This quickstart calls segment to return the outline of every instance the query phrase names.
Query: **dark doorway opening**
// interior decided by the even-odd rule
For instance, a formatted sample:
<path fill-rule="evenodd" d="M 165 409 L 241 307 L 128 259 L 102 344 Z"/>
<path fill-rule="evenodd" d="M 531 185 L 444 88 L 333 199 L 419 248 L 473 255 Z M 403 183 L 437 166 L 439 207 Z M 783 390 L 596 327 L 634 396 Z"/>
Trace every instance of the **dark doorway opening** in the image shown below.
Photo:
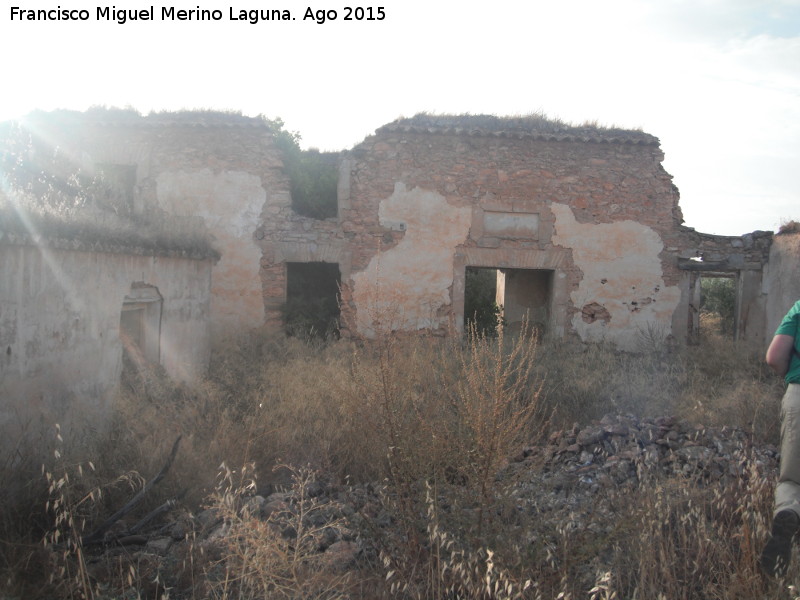
<path fill-rule="evenodd" d="M 502 325 L 502 308 L 497 301 L 497 290 L 498 272 L 497 268 L 473 267 L 467 267 L 465 273 L 464 325 L 467 333 L 474 328 L 476 333 L 482 336 L 496 336 L 497 328 Z"/>
<path fill-rule="evenodd" d="M 160 345 L 162 306 L 163 299 L 156 287 L 140 283 L 134 283 L 124 298 L 121 310 L 119 334 L 123 349 L 122 362 L 122 381 L 129 381 L 148 367 L 160 364 Z"/>
<path fill-rule="evenodd" d="M 287 263 L 287 293 L 284 316 L 286 335 L 307 338 L 323 338 L 338 337 L 339 333 L 341 272 L 337 263 L 311 262 L 307 263 Z"/>

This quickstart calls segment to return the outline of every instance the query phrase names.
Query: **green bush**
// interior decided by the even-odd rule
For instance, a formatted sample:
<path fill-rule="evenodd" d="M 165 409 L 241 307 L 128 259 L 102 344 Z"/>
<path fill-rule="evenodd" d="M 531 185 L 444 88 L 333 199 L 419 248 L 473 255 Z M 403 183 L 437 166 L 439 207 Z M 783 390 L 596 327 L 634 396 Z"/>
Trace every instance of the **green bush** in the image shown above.
<path fill-rule="evenodd" d="M 338 153 L 323 153 L 316 149 L 302 150 L 299 144 L 301 137 L 299 133 L 286 131 L 282 119 L 266 120 L 273 130 L 276 144 L 281 151 L 285 169 L 290 179 L 290 189 L 293 210 L 300 215 L 317 219 L 337 217 L 338 160 Z"/>

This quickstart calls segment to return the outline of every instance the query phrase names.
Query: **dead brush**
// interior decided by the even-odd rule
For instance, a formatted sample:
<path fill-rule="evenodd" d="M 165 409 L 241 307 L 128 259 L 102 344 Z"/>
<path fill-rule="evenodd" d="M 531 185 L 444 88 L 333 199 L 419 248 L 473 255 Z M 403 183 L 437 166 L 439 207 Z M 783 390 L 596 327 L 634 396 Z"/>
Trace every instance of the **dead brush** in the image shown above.
<path fill-rule="evenodd" d="M 42 465 L 42 472 L 48 484 L 48 498 L 44 509 L 51 519 L 51 526 L 42 541 L 51 565 L 47 586 L 52 597 L 81 600 L 90 600 L 98 596 L 98 591 L 89 574 L 83 536 L 88 524 L 97 520 L 104 491 L 122 485 L 135 489 L 143 483 L 138 474 L 131 472 L 106 485 L 100 484 L 94 476 L 95 466 L 92 461 L 70 463 L 62 453 L 60 445 L 63 441 L 59 426 L 56 425 L 56 439 L 58 443 L 54 451 L 54 462 L 50 469 Z M 135 587 L 129 573 L 120 583 L 122 589 Z"/>
<path fill-rule="evenodd" d="M 369 343 L 357 340 L 312 347 L 301 343 L 249 340 L 218 363 L 212 377 L 197 389 L 147 388 L 145 397 L 129 398 L 118 410 L 112 431 L 82 456 L 91 456 L 96 472 L 73 452 L 48 466 L 53 482 L 69 476 L 52 494 L 64 494 L 60 506 L 70 507 L 56 540 L 38 546 L 38 555 L 28 560 L 29 547 L 4 557 L 6 569 L 27 569 L 36 560 L 37 571 L 57 574 L 43 593 L 11 574 L 2 574 L 12 597 L 99 598 L 96 586 L 81 573 L 80 548 L 64 541 L 103 511 L 124 493 L 104 485 L 125 468 L 149 473 L 176 428 L 186 432 L 184 450 L 164 486 L 190 490 L 186 505 L 191 509 L 213 489 L 215 466 L 227 455 L 237 464 L 256 463 L 260 472 L 272 468 L 278 455 L 330 471 L 341 481 L 385 483 L 394 520 L 382 550 L 392 561 L 387 567 L 376 563 L 368 581 L 389 579 L 396 597 L 441 598 L 449 588 L 462 597 L 486 592 L 488 548 L 492 548 L 492 577 L 503 571 L 518 592 L 530 578 L 524 597 L 561 598 L 599 598 L 756 598 L 796 598 L 799 594 L 762 588 L 753 566 L 767 534 L 773 483 L 745 456 L 740 474 L 725 482 L 644 479 L 636 489 L 616 490 L 619 519 L 608 528 L 567 531 L 547 516 L 520 512 L 498 493 L 497 468 L 523 444 L 550 433 L 546 418 L 554 410 L 558 428 L 628 410 L 649 417 L 669 408 L 695 423 L 744 427 L 755 444 L 776 435 L 782 383 L 762 368 L 763 358 L 727 339 L 704 339 L 699 347 L 665 353 L 619 354 L 604 346 L 572 347 L 566 342 L 529 343 L 514 354 L 515 338 L 478 341 L 424 337 L 402 339 L 390 335 Z M 265 525 L 263 519 L 240 512 L 252 495 L 237 471 L 231 490 L 243 489 L 228 508 L 235 535 L 230 547 L 198 538 L 188 559 L 190 598 L 269 598 L 272 573 L 288 573 L 278 597 L 313 593 L 305 582 L 314 581 L 321 596 L 350 593 L 359 583 L 339 581 L 317 555 Z M 103 596 L 136 598 L 147 578 L 140 564 L 122 564 Z M 432 517 L 426 510 L 426 481 L 436 493 L 437 511 Z M 42 490 L 33 504 L 44 509 L 46 490 L 37 467 L 34 476 Z M 0 507 L 0 519 L 10 528 L 11 515 L 29 514 Z M 471 574 L 466 582 L 454 575 L 456 560 Z M 270 484 L 292 480 L 269 471 Z M 790 582 L 800 580 L 798 568 L 792 565 Z M 102 489 L 102 497 L 85 498 L 94 488 Z M 555 567 L 543 555 L 554 552 Z"/>
<path fill-rule="evenodd" d="M 384 539 L 382 555 L 392 593 L 402 597 L 425 598 L 455 597 L 474 598 L 522 597 L 523 589 L 509 573 L 499 568 L 499 558 L 514 551 L 498 553 L 488 549 L 487 541 L 504 539 L 499 515 L 497 472 L 512 452 L 518 450 L 524 441 L 532 442 L 546 434 L 550 412 L 540 400 L 540 385 L 533 372 L 538 344 L 531 328 L 524 327 L 519 335 L 510 339 L 501 331 L 496 338 L 485 338 L 473 328 L 468 340 L 402 339 L 390 335 L 355 348 L 351 370 L 353 385 L 346 401 L 362 418 L 363 437 L 373 439 L 374 455 L 384 456 L 385 477 L 390 491 L 384 499 L 386 507 L 394 516 L 404 540 L 402 549 Z M 430 486 L 426 495 L 425 482 L 447 496 L 448 502 L 463 509 L 450 510 L 445 518 L 434 512 Z"/>
<path fill-rule="evenodd" d="M 475 550 L 464 548 L 462 536 L 453 536 L 446 531 L 439 519 L 434 491 L 429 484 L 426 488 L 427 520 L 426 530 L 427 536 L 427 560 L 421 566 L 419 578 L 408 575 L 421 565 L 416 562 L 408 565 L 409 555 L 397 549 L 393 552 L 385 549 L 381 554 L 389 595 L 417 600 L 436 600 L 444 598 L 456 598 L 466 600 L 514 600 L 537 597 L 533 595 L 536 586 L 529 580 L 520 581 L 496 563 L 495 553 L 486 547 Z"/>
<path fill-rule="evenodd" d="M 460 474 L 474 493 L 477 506 L 474 534 L 476 541 L 482 539 L 485 520 L 496 495 L 495 476 L 502 464 L 525 443 L 537 443 L 547 432 L 552 412 L 541 401 L 542 383 L 533 376 L 538 342 L 534 330 L 524 323 L 521 332 L 511 340 L 506 339 L 503 329 L 499 328 L 496 338 L 481 336 L 474 324 L 470 329 L 467 342 L 462 352 L 458 353 L 458 371 L 455 380 L 448 385 L 447 397 L 455 417 L 454 428 L 449 431 L 449 443 L 455 445 L 463 459 Z"/>
<path fill-rule="evenodd" d="M 494 478 L 500 466 L 525 442 L 534 442 L 547 431 L 550 414 L 540 396 L 541 385 L 534 375 L 537 341 L 531 328 L 524 327 L 519 335 L 509 340 L 501 330 L 495 339 L 483 336 L 473 327 L 468 340 L 408 339 L 387 336 L 362 347 L 355 346 L 351 368 L 352 387 L 342 396 L 350 411 L 358 415 L 362 425 L 361 439 L 370 444 L 371 454 L 383 457 L 383 476 L 400 491 L 398 497 L 405 505 L 396 507 L 407 519 L 410 539 L 418 539 L 419 506 L 424 502 L 420 482 L 431 481 L 455 485 L 474 518 L 468 528 L 476 546 L 480 546 L 485 523 L 495 500 Z"/>
<path fill-rule="evenodd" d="M 637 494 L 631 497 L 629 520 L 632 534 L 626 547 L 617 546 L 613 566 L 615 589 L 621 597 L 662 598 L 682 600 L 780 598 L 785 597 L 762 578 L 757 569 L 757 560 L 768 531 L 772 497 L 772 481 L 761 471 L 758 463 L 745 451 L 739 457 L 740 476 L 721 480 L 711 485 L 689 478 L 643 479 Z"/>
<path fill-rule="evenodd" d="M 210 506 L 224 522 L 224 535 L 220 541 L 221 559 L 215 564 L 211 564 L 205 569 L 212 597 L 221 600 L 252 598 L 281 598 L 296 600 L 311 598 L 323 600 L 333 600 L 347 598 L 349 575 L 336 572 L 319 550 L 328 530 L 344 525 L 341 520 L 319 522 L 315 517 L 323 510 L 323 505 L 309 494 L 309 489 L 316 476 L 312 469 L 280 466 L 290 470 L 293 482 L 291 489 L 294 499 L 263 518 L 259 515 L 255 496 L 255 472 L 252 465 L 247 465 L 237 473 L 222 464 L 218 488 L 212 496 Z"/>
<path fill-rule="evenodd" d="M 38 428 L 29 420 L 16 419 L 5 424 L 0 430 L 0 480 L 3 484 L 0 488 L 0 589 L 10 596 L 27 597 L 36 594 L 42 583 L 40 575 L 48 558 L 46 551 L 41 542 L 45 530 L 49 527 L 50 519 L 44 513 L 48 490 L 41 471 L 42 459 L 53 456 L 55 440 L 51 429 Z"/>

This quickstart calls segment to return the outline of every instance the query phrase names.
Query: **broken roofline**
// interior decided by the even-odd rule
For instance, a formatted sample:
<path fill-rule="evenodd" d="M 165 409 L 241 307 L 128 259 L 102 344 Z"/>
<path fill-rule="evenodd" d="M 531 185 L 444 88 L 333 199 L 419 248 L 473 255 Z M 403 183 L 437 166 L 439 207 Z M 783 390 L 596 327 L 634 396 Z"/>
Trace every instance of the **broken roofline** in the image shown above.
<path fill-rule="evenodd" d="M 420 113 L 410 118 L 401 118 L 379 128 L 376 133 L 421 133 L 528 139 L 547 141 L 567 141 L 613 143 L 657 146 L 661 143 L 658 138 L 641 131 L 616 128 L 606 128 L 595 125 L 575 126 L 539 115 L 516 117 L 501 117 L 493 115 L 432 115 L 425 113 Z"/>
<path fill-rule="evenodd" d="M 96 212 L 65 218 L 61 214 L 32 212 L 18 206 L 14 207 L 6 196 L 0 191 L 0 244 L 23 245 L 46 245 L 50 247 L 68 250 L 118 253 L 126 254 L 177 257 L 217 261 L 221 258 L 220 252 L 212 246 L 212 241 L 207 232 L 188 219 L 161 215 L 133 218 L 125 218 L 106 212 L 106 216 L 112 219 L 92 219 L 98 216 Z"/>
<path fill-rule="evenodd" d="M 117 127 L 159 127 L 170 126 L 208 128 L 212 127 L 237 128 L 235 127 L 272 129 L 274 124 L 263 116 L 249 117 L 234 111 L 204 110 L 206 109 L 154 112 L 144 115 L 133 109 L 123 109 L 111 107 L 93 107 L 84 112 L 64 109 L 49 111 L 35 110 L 17 120 L 23 124 L 43 119 L 51 120 L 56 119 L 63 125 L 78 121 L 98 126 Z"/>
<path fill-rule="evenodd" d="M 567 141 L 613 143 L 658 146 L 660 142 L 658 138 L 643 131 L 601 126 L 594 124 L 574 125 L 538 114 L 519 116 L 502 116 L 482 114 L 441 114 L 420 113 L 410 118 L 401 118 L 377 128 L 376 133 L 390 132 L 447 134 L 531 139 L 545 141 Z M 235 111 L 224 111 L 200 109 L 190 110 L 154 112 L 144 115 L 132 109 L 94 107 L 84 112 L 68 110 L 34 111 L 21 120 L 56 117 L 66 121 L 70 119 L 88 120 L 96 125 L 153 127 L 174 126 L 209 128 L 214 127 L 236 127 L 272 129 L 276 123 L 262 116 L 249 117 Z"/>

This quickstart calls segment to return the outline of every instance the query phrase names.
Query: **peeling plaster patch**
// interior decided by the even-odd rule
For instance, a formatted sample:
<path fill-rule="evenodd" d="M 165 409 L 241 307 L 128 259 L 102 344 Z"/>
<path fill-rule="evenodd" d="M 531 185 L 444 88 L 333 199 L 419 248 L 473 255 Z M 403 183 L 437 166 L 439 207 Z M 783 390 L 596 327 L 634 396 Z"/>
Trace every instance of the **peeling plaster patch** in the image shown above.
<path fill-rule="evenodd" d="M 195 171 L 163 172 L 157 179 L 157 197 L 159 204 L 167 213 L 201 219 L 225 251 L 213 271 L 212 280 L 212 323 L 215 328 L 225 329 L 255 326 L 263 322 L 264 308 L 259 268 L 262 252 L 254 241 L 254 232 L 259 225 L 261 212 L 267 198 L 260 177 L 241 171 L 214 172 L 208 168 Z"/>
<path fill-rule="evenodd" d="M 354 301 L 356 306 L 356 326 L 360 334 L 373 337 L 377 331 L 436 329 L 446 324 L 446 316 L 441 315 L 443 309 L 451 304 L 450 289 L 453 283 L 454 258 L 455 248 L 466 240 L 472 220 L 471 208 L 451 206 L 441 194 L 417 188 L 408 191 L 403 183 L 396 183 L 394 193 L 379 204 L 379 217 L 382 227 L 395 227 L 404 223 L 405 234 L 396 246 L 373 257 L 365 270 L 352 276 Z"/>
<path fill-rule="evenodd" d="M 576 265 L 584 274 L 577 290 L 570 294 L 574 305 L 583 309 L 572 318 L 573 327 L 584 341 L 609 341 L 626 350 L 635 350 L 641 332 L 660 331 L 665 335 L 671 333 L 672 316 L 680 300 L 680 289 L 676 286 L 666 286 L 663 280 L 663 268 L 659 255 L 663 248 L 663 242 L 654 230 L 642 224 L 628 220 L 611 223 L 593 224 L 577 223 L 570 207 L 563 204 L 553 203 L 551 208 L 556 219 L 553 243 L 571 249 Z"/>
<path fill-rule="evenodd" d="M 597 321 L 600 321 L 607 324 L 611 319 L 611 315 L 605 307 L 593 301 L 592 303 L 588 304 L 583 307 L 581 312 L 583 321 L 587 323 L 593 323 Z"/>

